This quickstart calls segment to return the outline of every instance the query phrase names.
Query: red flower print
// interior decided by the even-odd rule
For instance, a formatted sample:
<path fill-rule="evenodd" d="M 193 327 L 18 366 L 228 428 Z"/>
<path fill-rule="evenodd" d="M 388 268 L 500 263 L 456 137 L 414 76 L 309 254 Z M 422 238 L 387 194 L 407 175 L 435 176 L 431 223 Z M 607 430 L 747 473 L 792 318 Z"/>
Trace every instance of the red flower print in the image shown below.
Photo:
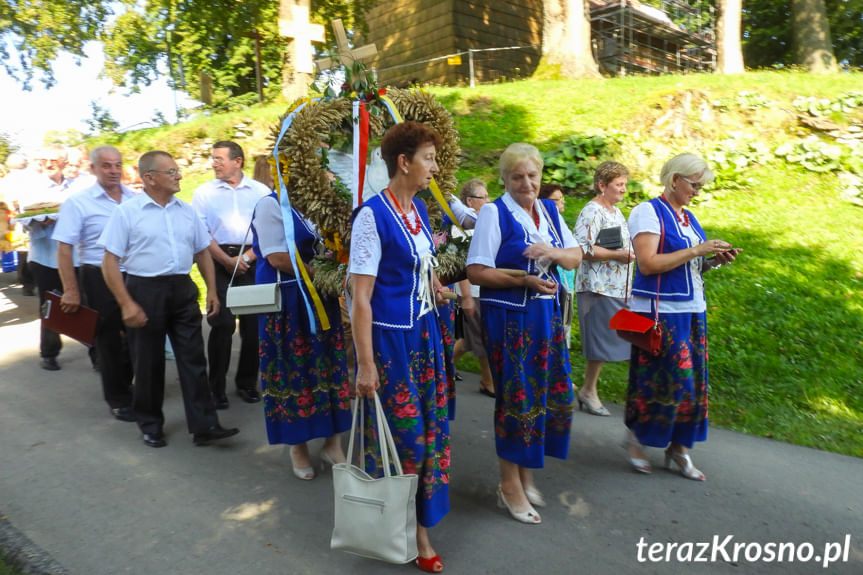
<path fill-rule="evenodd" d="M 396 394 L 395 399 L 397 404 L 407 404 L 410 400 L 410 394 L 405 391 L 401 391 Z"/>
<path fill-rule="evenodd" d="M 439 465 L 441 470 L 443 471 L 447 471 L 448 470 L 450 465 L 450 461 L 449 459 L 445 457 L 441 457 L 439 461 Z"/>
<path fill-rule="evenodd" d="M 516 391 L 513 395 L 513 400 L 517 402 L 522 402 L 526 399 L 526 395 L 525 390 L 521 389 Z"/>
<path fill-rule="evenodd" d="M 678 361 L 678 367 L 681 369 L 691 369 L 693 365 L 692 362 L 691 358 L 685 358 L 687 359 L 682 359 Z"/>
<path fill-rule="evenodd" d="M 541 349 L 539 354 L 541 358 L 547 358 L 549 354 L 549 350 L 547 346 L 545 346 Z"/>

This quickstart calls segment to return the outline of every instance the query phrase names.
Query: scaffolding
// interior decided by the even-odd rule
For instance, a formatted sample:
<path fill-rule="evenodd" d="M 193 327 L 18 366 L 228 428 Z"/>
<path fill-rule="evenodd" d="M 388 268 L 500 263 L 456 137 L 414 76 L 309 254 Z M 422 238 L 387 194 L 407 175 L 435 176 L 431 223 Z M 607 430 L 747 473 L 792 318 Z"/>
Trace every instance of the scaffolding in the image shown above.
<path fill-rule="evenodd" d="M 698 8 L 678 0 L 662 0 L 660 8 L 640 3 L 636 0 L 591 0 L 591 30 L 596 59 L 603 72 L 612 75 L 648 74 L 653 75 L 700 71 L 713 71 L 716 61 L 712 7 L 706 15 Z"/>

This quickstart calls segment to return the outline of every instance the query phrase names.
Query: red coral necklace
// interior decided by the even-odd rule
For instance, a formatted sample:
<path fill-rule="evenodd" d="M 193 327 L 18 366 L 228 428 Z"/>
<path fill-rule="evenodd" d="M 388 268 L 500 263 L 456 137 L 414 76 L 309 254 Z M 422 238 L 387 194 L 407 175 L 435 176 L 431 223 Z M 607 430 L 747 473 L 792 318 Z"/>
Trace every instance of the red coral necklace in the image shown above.
<path fill-rule="evenodd" d="M 400 214 L 401 218 L 409 232 L 413 235 L 418 235 L 421 230 L 421 221 L 414 205 L 411 202 L 411 207 L 415 220 L 415 227 L 411 225 L 407 216 L 403 209 L 401 207 L 398 201 L 389 187 L 385 188 L 389 194 L 390 198 Z"/>
<path fill-rule="evenodd" d="M 683 226 L 689 226 L 690 222 L 688 214 L 682 207 L 679 214 L 670 204 L 670 203 L 663 195 L 662 198 L 669 206 L 675 214 L 678 222 Z"/>

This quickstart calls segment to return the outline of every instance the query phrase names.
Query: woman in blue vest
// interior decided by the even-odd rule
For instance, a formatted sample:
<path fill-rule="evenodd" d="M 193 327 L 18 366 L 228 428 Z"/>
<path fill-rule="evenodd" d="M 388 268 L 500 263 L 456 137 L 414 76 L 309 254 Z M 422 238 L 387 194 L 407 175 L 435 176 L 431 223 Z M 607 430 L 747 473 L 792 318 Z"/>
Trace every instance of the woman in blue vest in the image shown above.
<path fill-rule="evenodd" d="M 560 299 L 560 281 L 556 266 L 571 270 L 581 262 L 582 253 L 552 200 L 538 200 L 543 163 L 537 148 L 528 144 L 511 144 L 500 157 L 500 170 L 506 193 L 480 210 L 467 261 L 468 280 L 480 286 L 481 313 L 488 337 L 487 349 L 495 390 L 494 428 L 501 478 L 497 493 L 499 506 L 506 507 L 513 519 L 530 524 L 539 524 L 541 519 L 534 506 L 543 506 L 545 502 L 532 477 L 531 468 L 543 468 L 545 455 L 563 459 L 567 458 L 573 405 L 573 387 L 571 381 L 568 349 L 564 337 Z"/>
<path fill-rule="evenodd" d="M 278 312 L 259 315 L 259 355 L 266 428 L 269 444 L 289 444 L 293 475 L 302 480 L 311 480 L 315 475 L 307 444 L 310 439 L 325 438 L 320 458 L 331 464 L 346 461 L 338 435 L 351 427 L 350 384 L 346 360 L 346 347 L 341 324 L 338 299 L 324 298 L 323 303 L 331 324 L 331 329 L 311 334 L 310 317 L 302 297 L 288 250 L 283 222 L 283 212 L 276 195 L 272 193 L 259 201 L 252 216 L 253 247 L 257 260 L 255 284 L 270 284 L 278 281 L 277 269 L 281 274 L 282 310 Z M 298 258 L 308 263 L 314 255 L 318 237 L 313 226 L 292 207 L 291 212 Z"/>
<path fill-rule="evenodd" d="M 357 361 L 356 387 L 359 398 L 371 398 L 378 389 L 405 474 L 415 473 L 420 477 L 417 496 L 417 566 L 424 571 L 440 572 L 444 565 L 430 542 L 427 529 L 437 524 L 449 510 L 450 439 L 444 350 L 436 307 L 444 302 L 440 297 L 441 286 L 434 270 L 436 263 L 432 237 L 425 205 L 414 196 L 429 186 L 432 178 L 438 171 L 435 152 L 441 145 L 440 136 L 432 129 L 417 122 L 404 122 L 389 129 L 382 140 L 381 151 L 390 179 L 388 187 L 362 205 L 356 212 L 351 231 L 350 256 L 350 277 L 352 285 L 352 325 Z M 366 470 L 381 473 L 379 454 L 366 453 Z"/>
<path fill-rule="evenodd" d="M 702 482 L 706 476 L 693 465 L 689 452 L 695 441 L 706 441 L 708 421 L 707 329 L 703 273 L 734 260 L 740 250 L 721 240 L 709 240 L 693 214 L 684 208 L 714 176 L 704 160 L 692 154 L 681 154 L 668 161 L 662 168 L 660 177 L 664 190 L 661 196 L 636 206 L 630 215 L 628 224 L 638 265 L 633 283 L 630 309 L 647 317 L 653 318 L 658 301 L 663 337 L 662 351 L 657 357 L 633 345 L 624 424 L 629 428 L 627 439 L 628 458 L 635 471 L 649 474 L 651 469 L 642 449 L 643 445 L 665 448 L 665 467 L 677 466 L 684 477 Z"/>

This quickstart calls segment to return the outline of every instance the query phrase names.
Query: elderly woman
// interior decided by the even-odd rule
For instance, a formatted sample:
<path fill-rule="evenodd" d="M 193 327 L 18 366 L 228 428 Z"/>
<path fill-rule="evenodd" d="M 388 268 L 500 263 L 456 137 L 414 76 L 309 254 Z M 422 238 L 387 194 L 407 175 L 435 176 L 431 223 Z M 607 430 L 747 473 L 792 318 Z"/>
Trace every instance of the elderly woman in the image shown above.
<path fill-rule="evenodd" d="M 500 157 L 500 169 L 506 193 L 481 209 L 467 260 L 467 274 L 471 282 L 481 286 L 480 297 L 483 318 L 488 338 L 487 347 L 496 394 L 494 424 L 501 479 L 497 492 L 499 505 L 506 508 L 515 520 L 536 525 L 542 521 L 534 506 L 544 506 L 543 497 L 536 487 L 530 469 L 543 467 L 545 455 L 563 459 L 567 458 L 573 405 L 573 390 L 569 375 L 569 355 L 564 339 L 559 293 L 560 282 L 555 265 L 571 270 L 581 262 L 582 253 L 552 201 L 538 199 L 543 162 L 538 150 L 529 144 L 511 144 Z"/>
<path fill-rule="evenodd" d="M 259 201 L 252 217 L 253 249 L 257 259 L 255 284 L 275 283 L 281 274 L 282 311 L 259 315 L 259 356 L 267 435 L 270 444 L 289 444 L 293 474 L 301 480 L 311 480 L 315 475 L 306 442 L 315 438 L 325 438 L 321 458 L 330 464 L 346 461 L 338 435 L 351 427 L 350 396 L 350 383 L 347 370 L 345 343 L 339 318 L 338 299 L 324 298 L 324 305 L 332 327 L 328 330 L 311 334 L 310 322 L 317 319 L 309 316 L 303 300 L 288 250 L 283 222 L 283 212 L 276 194 L 272 193 Z M 318 238 L 312 225 L 292 209 L 298 265 L 310 261 L 314 254 Z"/>
<path fill-rule="evenodd" d="M 433 241 L 425 206 L 415 195 L 428 187 L 433 176 L 437 173 L 436 150 L 441 144 L 440 136 L 430 128 L 417 122 L 404 122 L 389 129 L 382 140 L 381 150 L 391 181 L 386 189 L 363 204 L 356 213 L 352 227 L 350 273 L 352 285 L 352 321 L 357 363 L 356 387 L 359 398 L 371 398 L 378 389 L 405 473 L 416 473 L 420 478 L 417 496 L 417 566 L 424 571 L 441 572 L 444 565 L 429 540 L 428 529 L 438 523 L 449 510 L 449 491 L 450 441 L 444 351 L 436 309 L 441 287 L 434 271 Z M 365 459 L 380 471 L 380 458 L 375 454 Z"/>
<path fill-rule="evenodd" d="M 598 378 L 604 362 L 629 360 L 630 345 L 609 328 L 609 319 L 623 307 L 629 286 L 628 270 L 635 254 L 630 248 L 630 239 L 625 217 L 615 205 L 624 198 L 629 173 L 627 167 L 615 162 L 603 162 L 594 173 L 594 198 L 585 205 L 578 217 L 574 232 L 576 239 L 585 251 L 584 258 L 578 269 L 576 284 L 579 325 L 582 343 L 582 351 L 586 361 L 584 383 L 577 396 L 579 409 L 586 407 L 588 413 L 599 416 L 611 415 L 599 399 L 597 391 Z M 603 241 L 608 248 L 597 243 L 603 230 L 609 231 L 617 243 L 611 244 Z"/>
<path fill-rule="evenodd" d="M 635 471 L 649 474 L 651 469 L 642 449 L 643 445 L 665 448 L 665 464 L 669 469 L 674 463 L 685 478 L 702 481 L 706 476 L 693 465 L 689 452 L 695 442 L 706 440 L 708 423 L 708 387 L 706 306 L 703 278 L 704 273 L 721 265 L 732 263 L 740 250 L 721 240 L 709 240 L 693 214 L 685 208 L 715 176 L 702 158 L 687 153 L 675 156 L 662 167 L 660 177 L 664 190 L 661 196 L 636 206 L 630 214 L 629 225 L 638 266 L 633 280 L 631 310 L 653 319 L 657 304 L 662 332 L 662 351 L 657 357 L 633 345 L 624 422 L 628 428 L 628 458 Z"/>

